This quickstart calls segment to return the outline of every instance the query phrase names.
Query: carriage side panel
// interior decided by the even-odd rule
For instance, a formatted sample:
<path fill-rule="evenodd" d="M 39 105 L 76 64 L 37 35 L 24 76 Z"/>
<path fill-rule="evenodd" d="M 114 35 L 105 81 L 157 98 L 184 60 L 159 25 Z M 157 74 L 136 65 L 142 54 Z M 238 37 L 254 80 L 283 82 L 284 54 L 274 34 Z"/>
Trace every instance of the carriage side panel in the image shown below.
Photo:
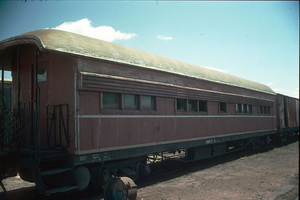
<path fill-rule="evenodd" d="M 164 144 L 195 140 L 207 137 L 211 137 L 234 134 L 242 134 L 252 132 L 268 131 L 276 129 L 276 112 L 274 104 L 275 96 L 234 87 L 198 80 L 146 69 L 105 62 L 98 62 L 90 60 L 78 59 L 78 68 L 80 72 L 79 79 L 79 102 L 80 106 L 79 113 L 79 154 L 98 152 Z M 123 104 L 125 94 L 137 95 L 139 99 L 146 95 L 155 97 L 155 110 L 144 110 L 140 107 L 134 110 L 127 110 Z M 186 110 L 180 111 L 176 109 L 176 102 L 178 98 L 207 101 L 207 112 L 190 112 Z M 113 109 L 105 109 L 103 106 L 103 93 L 112 93 L 119 98 L 118 106 Z M 251 104 L 252 108 L 251 113 L 236 113 L 236 103 Z M 225 113 L 220 112 L 220 102 L 225 102 L 227 109 Z M 270 111 L 263 113 L 258 113 L 262 106 L 266 109 L 267 106 Z"/>

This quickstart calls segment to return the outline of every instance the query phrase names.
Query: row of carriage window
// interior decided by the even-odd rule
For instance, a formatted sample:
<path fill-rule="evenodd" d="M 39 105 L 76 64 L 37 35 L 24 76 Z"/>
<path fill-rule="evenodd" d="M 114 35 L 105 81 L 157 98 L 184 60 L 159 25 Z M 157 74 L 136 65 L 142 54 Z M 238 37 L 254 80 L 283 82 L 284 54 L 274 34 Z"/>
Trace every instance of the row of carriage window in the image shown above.
<path fill-rule="evenodd" d="M 156 98 L 153 96 L 140 95 L 130 94 L 123 94 L 115 93 L 103 92 L 102 103 L 103 110 L 104 109 L 112 109 L 133 110 L 156 110 Z"/>
<path fill-rule="evenodd" d="M 131 94 L 121 94 L 117 93 L 103 92 L 102 95 L 102 108 L 107 110 L 111 109 L 134 110 L 156 110 L 156 97 L 154 96 L 141 95 Z M 175 110 L 181 112 L 208 112 L 208 102 L 204 100 L 196 100 L 177 98 L 176 101 L 176 105 Z M 252 114 L 253 110 L 252 105 L 246 104 L 235 104 L 235 113 L 245 113 Z M 271 114 L 271 108 L 268 106 L 258 106 L 258 114 Z M 223 102 L 219 102 L 219 113 L 227 113 L 227 103 Z"/>

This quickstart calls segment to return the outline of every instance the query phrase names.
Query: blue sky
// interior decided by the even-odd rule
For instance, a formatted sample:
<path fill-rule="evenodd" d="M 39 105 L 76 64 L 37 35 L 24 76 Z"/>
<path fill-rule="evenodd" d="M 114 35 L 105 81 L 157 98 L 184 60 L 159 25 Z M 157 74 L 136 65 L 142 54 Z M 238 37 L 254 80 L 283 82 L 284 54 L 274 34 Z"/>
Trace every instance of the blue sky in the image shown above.
<path fill-rule="evenodd" d="M 295 97 L 299 97 L 299 1 L 293 1 L 209 1 L 191 1 L 187 2 L 173 1 L 87 1 L 29 1 L 0 1 L 0 40 L 33 30 L 48 28 L 56 28 L 76 31 L 82 34 L 92 34 L 92 36 L 123 45 L 198 65 L 213 68 L 237 76 L 268 85 L 276 92 Z"/>

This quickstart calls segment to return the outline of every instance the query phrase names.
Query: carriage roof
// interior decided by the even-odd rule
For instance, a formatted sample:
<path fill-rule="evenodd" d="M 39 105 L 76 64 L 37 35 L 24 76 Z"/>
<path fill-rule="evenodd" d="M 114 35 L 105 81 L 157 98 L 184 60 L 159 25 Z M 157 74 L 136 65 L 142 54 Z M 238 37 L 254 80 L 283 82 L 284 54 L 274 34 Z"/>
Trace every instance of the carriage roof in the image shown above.
<path fill-rule="evenodd" d="M 275 94 L 274 91 L 267 86 L 256 82 L 251 81 L 218 71 L 190 64 L 161 56 L 135 49 L 108 42 L 68 32 L 57 30 L 45 29 L 43 30 L 33 31 L 14 37 L 5 40 L 0 43 L 0 49 L 10 46 L 20 44 L 32 43 L 38 46 L 41 51 L 47 50 L 82 56 L 125 64 L 133 65 L 139 67 L 161 71 L 181 75 L 188 77 L 239 87 L 271 94 Z"/>

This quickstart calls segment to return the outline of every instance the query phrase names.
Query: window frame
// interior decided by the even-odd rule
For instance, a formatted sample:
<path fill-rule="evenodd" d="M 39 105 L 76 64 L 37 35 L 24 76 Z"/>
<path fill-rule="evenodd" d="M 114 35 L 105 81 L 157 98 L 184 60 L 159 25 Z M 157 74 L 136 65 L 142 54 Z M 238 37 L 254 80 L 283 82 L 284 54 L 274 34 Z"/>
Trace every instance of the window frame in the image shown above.
<path fill-rule="evenodd" d="M 236 113 L 242 113 L 242 104 L 238 103 L 236 105 Z"/>
<path fill-rule="evenodd" d="M 37 71 L 37 81 L 38 83 L 47 82 L 48 80 L 48 68 L 44 67 L 42 68 L 38 68 Z M 42 72 L 44 73 L 41 73 Z"/>
<path fill-rule="evenodd" d="M 121 95 L 123 96 L 122 101 L 123 99 L 122 104 L 122 110 L 139 110 L 140 106 L 140 95 L 134 94 L 130 94 L 126 93 Z M 134 97 L 136 105 L 130 106 L 132 105 L 126 105 L 126 96 L 128 95 L 132 95 Z"/>
<path fill-rule="evenodd" d="M 219 102 L 219 113 L 227 113 L 227 103 L 225 102 Z"/>
<path fill-rule="evenodd" d="M 123 96 L 119 93 L 109 92 L 101 92 L 101 110 L 120 110 L 121 108 L 122 97 L 120 96 Z M 114 105 L 105 105 L 104 102 L 105 100 L 104 99 L 105 93 L 116 94 L 117 99 L 117 103 Z"/>
<path fill-rule="evenodd" d="M 202 100 L 198 100 L 198 111 L 200 112 L 207 113 L 208 111 L 208 101 Z M 204 103 L 204 110 L 201 109 L 202 106 L 200 106 L 200 103 Z"/>
<path fill-rule="evenodd" d="M 188 99 L 187 102 L 187 111 L 190 112 L 198 112 L 199 108 L 198 110 L 198 100 L 190 99 Z M 192 106 L 194 106 L 195 109 L 190 109 L 191 107 L 190 106 L 194 107 Z M 193 102 L 194 105 L 190 104 Z"/>
<path fill-rule="evenodd" d="M 179 98 L 174 99 L 176 100 L 175 106 L 176 110 L 176 111 L 180 112 L 184 112 L 187 111 L 187 99 Z M 184 104 L 181 104 L 182 109 L 181 107 L 179 110 L 178 106 L 180 101 L 181 102 Z"/>
<path fill-rule="evenodd" d="M 267 106 L 267 113 L 265 114 L 271 114 L 271 107 L 269 106 Z"/>
<path fill-rule="evenodd" d="M 140 110 L 147 111 L 156 111 L 157 107 L 157 100 L 156 96 L 146 95 L 140 95 Z M 143 97 L 150 97 L 151 101 L 151 105 L 149 106 L 145 106 L 144 103 Z"/>
<path fill-rule="evenodd" d="M 247 113 L 252 114 L 253 112 L 253 110 L 252 105 L 248 104 L 247 103 L 248 111 Z"/>
<path fill-rule="evenodd" d="M 242 104 L 242 113 L 248 113 L 248 104 Z"/>

